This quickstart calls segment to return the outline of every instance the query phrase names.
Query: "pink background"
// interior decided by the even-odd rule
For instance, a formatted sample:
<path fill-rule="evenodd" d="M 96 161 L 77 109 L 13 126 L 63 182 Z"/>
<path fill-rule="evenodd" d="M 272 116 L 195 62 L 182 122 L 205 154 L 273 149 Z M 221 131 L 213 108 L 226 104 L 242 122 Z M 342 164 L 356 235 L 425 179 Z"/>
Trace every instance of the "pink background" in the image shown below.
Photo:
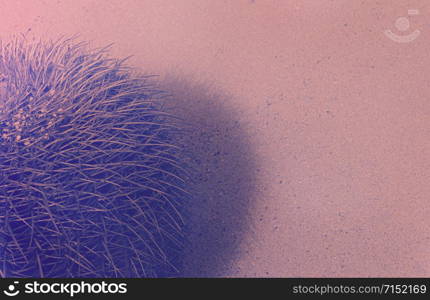
<path fill-rule="evenodd" d="M 187 260 L 188 274 L 212 276 L 430 276 L 430 103 L 430 54 L 430 6 L 427 0 L 371 1 L 347 0 L 285 0 L 281 1 L 249 0 L 183 0 L 179 1 L 155 0 L 84 0 L 64 1 L 45 0 L 9 1 L 1 0 L 0 31 L 2 40 L 31 29 L 27 36 L 49 38 L 80 33 L 79 39 L 92 41 L 94 47 L 114 43 L 112 54 L 120 57 L 134 55 L 129 62 L 149 73 L 158 74 L 185 108 L 190 109 L 202 135 L 216 129 L 219 134 L 207 141 L 222 154 L 215 159 L 203 150 L 198 153 L 209 175 L 198 183 L 205 201 L 213 201 L 200 209 L 211 208 L 195 222 L 195 230 Z M 411 30 L 420 29 L 422 34 L 413 42 L 402 44 L 391 41 L 382 32 L 387 29 L 395 31 L 394 22 L 398 17 L 407 16 L 408 9 L 419 9 L 420 15 L 410 16 Z M 230 202 L 244 195 L 246 189 L 244 204 L 236 206 Z M 246 145 L 235 147 L 230 142 L 240 139 L 246 140 Z M 192 91 L 192 84 L 205 86 L 205 91 Z M 231 179 L 223 181 L 219 178 L 223 171 Z M 228 167 L 240 161 L 241 169 Z M 178 78 L 186 78 L 188 83 L 178 83 Z M 240 190 L 234 181 L 243 182 Z M 218 266 L 215 273 L 209 264 Z M 230 131 L 227 123 L 236 126 Z M 221 115 L 211 119 L 214 113 Z"/>

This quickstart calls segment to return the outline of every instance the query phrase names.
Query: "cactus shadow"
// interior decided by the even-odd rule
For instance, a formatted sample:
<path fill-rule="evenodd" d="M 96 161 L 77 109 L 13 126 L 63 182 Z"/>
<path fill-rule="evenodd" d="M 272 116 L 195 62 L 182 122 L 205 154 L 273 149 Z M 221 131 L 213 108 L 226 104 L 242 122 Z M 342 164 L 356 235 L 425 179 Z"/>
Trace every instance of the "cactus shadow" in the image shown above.
<path fill-rule="evenodd" d="M 180 260 L 179 277 L 210 277 L 233 276 L 237 271 L 233 265 L 234 261 L 238 258 L 242 251 L 241 243 L 245 234 L 248 230 L 248 213 L 253 196 L 253 192 L 255 185 L 255 170 L 252 153 L 247 134 L 241 126 L 239 120 L 239 112 L 230 105 L 229 97 L 212 87 L 200 82 L 183 80 L 183 76 L 166 76 L 161 82 L 162 88 L 170 93 L 167 103 L 168 108 L 185 121 L 188 129 L 183 141 L 187 155 L 187 161 L 192 167 L 193 171 L 189 182 L 191 186 L 192 195 L 185 210 L 187 218 L 185 234 L 187 242 Z"/>

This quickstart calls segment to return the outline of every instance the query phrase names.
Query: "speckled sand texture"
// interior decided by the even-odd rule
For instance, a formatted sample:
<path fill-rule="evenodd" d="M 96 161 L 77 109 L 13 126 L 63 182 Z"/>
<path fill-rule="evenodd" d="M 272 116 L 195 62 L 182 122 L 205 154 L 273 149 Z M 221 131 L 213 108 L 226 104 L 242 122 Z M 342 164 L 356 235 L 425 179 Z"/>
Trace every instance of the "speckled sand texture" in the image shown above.
<path fill-rule="evenodd" d="M 1 1 L 0 20 L 0 36 L 5 39 L 16 32 L 47 39 L 79 33 L 79 39 L 92 40 L 95 47 L 113 43 L 112 56 L 133 56 L 129 63 L 159 75 L 164 85 L 177 98 L 183 116 L 197 128 L 189 137 L 189 146 L 200 172 L 194 187 L 199 197 L 190 209 L 192 215 L 190 245 L 186 251 L 184 275 L 192 276 L 430 276 L 430 57 L 428 53 L 430 42 L 430 2 L 425 0 L 400 1 L 318 0 L 253 1 L 165 0 L 78 0 L 72 1 L 29 0 L 25 1 Z M 403 35 L 421 29 L 421 35 L 411 43 L 396 43 L 382 33 L 388 29 Z M 418 9 L 421 14 L 409 16 L 410 29 L 403 34 L 394 27 L 397 18 L 408 15 L 408 9 Z"/>

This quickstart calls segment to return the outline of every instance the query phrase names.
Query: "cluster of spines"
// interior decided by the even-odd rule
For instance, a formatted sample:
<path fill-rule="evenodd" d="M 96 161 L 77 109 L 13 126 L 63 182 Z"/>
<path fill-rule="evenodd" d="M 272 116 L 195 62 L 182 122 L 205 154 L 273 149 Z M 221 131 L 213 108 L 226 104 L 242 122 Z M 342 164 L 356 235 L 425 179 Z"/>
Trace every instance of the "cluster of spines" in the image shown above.
<path fill-rule="evenodd" d="M 172 118 L 161 110 L 160 92 L 152 87 L 146 77 L 133 74 L 120 61 L 106 57 L 105 50 L 89 51 L 84 44 L 76 44 L 69 40 L 47 43 L 42 42 L 32 43 L 20 39 L 1 47 L 0 70 L 2 77 L 0 99 L 0 266 L 3 277 L 139 277 L 156 276 L 174 268 L 168 254 L 180 248 L 182 221 L 179 211 L 186 194 L 184 187 L 184 173 L 179 156 L 180 150 L 172 140 L 178 129 Z"/>

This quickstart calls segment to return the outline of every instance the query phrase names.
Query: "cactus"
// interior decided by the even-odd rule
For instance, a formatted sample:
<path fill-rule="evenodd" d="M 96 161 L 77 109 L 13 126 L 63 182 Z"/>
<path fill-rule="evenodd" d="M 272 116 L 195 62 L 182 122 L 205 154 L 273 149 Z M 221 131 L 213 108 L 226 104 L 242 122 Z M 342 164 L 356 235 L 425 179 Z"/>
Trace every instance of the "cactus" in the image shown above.
<path fill-rule="evenodd" d="M 181 147 L 176 142 L 176 135 L 181 132 L 174 118 L 163 110 L 163 92 L 156 89 L 149 77 L 138 74 L 124 64 L 124 60 L 109 58 L 106 49 L 90 49 L 87 43 L 78 43 L 73 39 L 63 39 L 56 41 L 27 41 L 25 37 L 0 45 L 0 276 L 5 277 L 152 277 L 175 274 L 174 259 L 180 248 L 182 237 L 182 224 L 181 211 L 186 195 L 184 179 L 185 172 L 180 159 Z"/>

